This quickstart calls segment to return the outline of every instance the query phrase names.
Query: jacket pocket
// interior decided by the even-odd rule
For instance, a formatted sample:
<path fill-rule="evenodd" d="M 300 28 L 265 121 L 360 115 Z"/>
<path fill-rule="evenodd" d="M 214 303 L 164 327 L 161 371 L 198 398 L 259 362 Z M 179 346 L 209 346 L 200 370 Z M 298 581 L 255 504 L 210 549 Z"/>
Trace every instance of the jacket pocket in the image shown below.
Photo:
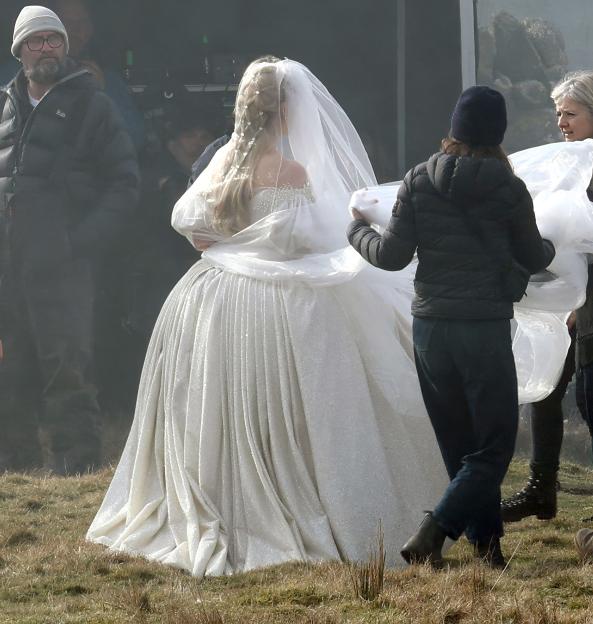
<path fill-rule="evenodd" d="M 23 274 L 28 275 L 43 275 L 53 271 L 73 258 L 63 200 L 60 196 L 49 193 L 45 196 L 37 195 L 19 199 L 15 212 L 16 226 L 16 238 L 14 242 L 21 259 Z"/>
<path fill-rule="evenodd" d="M 431 340 L 437 321 L 436 319 L 420 318 L 415 317 L 413 321 L 413 340 L 415 349 L 420 352 L 427 352 L 430 348 Z"/>

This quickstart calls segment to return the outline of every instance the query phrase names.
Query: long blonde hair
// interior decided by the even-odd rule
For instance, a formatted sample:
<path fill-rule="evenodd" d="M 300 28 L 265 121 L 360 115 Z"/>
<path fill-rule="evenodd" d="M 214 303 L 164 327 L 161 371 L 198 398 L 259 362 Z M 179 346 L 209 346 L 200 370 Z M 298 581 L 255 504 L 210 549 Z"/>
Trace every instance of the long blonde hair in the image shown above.
<path fill-rule="evenodd" d="M 276 63 L 280 60 L 273 57 L 265 57 L 251 63 L 245 71 L 237 93 L 235 108 L 235 123 L 233 136 L 229 145 L 229 152 L 220 172 L 208 195 L 208 200 L 214 207 L 214 228 L 225 235 L 234 234 L 249 225 L 248 207 L 253 193 L 253 182 L 255 169 L 259 159 L 275 141 L 279 130 L 281 108 L 284 97 L 278 80 Z"/>

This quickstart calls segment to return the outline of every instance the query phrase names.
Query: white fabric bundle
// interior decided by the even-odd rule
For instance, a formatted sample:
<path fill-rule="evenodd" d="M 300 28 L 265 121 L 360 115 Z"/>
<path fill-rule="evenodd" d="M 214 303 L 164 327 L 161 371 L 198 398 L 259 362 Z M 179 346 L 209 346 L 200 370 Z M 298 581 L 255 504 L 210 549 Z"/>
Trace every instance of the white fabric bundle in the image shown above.
<path fill-rule="evenodd" d="M 543 399 L 554 389 L 563 367 L 570 340 L 566 325 L 568 315 L 584 303 L 587 283 L 587 253 L 593 253 L 593 204 L 589 201 L 586 192 L 593 170 L 593 138 L 578 142 L 566 142 L 543 145 L 513 154 L 510 158 L 517 176 L 524 180 L 533 198 L 537 222 L 542 236 L 551 240 L 556 247 L 556 256 L 546 272 L 533 276 L 524 298 L 515 305 L 515 316 L 513 346 L 518 374 L 520 403 L 528 403 Z M 349 208 L 356 208 L 380 231 L 388 224 L 399 186 L 395 184 L 362 189 L 353 194 Z M 407 306 L 407 330 L 411 338 L 411 317 Z"/>

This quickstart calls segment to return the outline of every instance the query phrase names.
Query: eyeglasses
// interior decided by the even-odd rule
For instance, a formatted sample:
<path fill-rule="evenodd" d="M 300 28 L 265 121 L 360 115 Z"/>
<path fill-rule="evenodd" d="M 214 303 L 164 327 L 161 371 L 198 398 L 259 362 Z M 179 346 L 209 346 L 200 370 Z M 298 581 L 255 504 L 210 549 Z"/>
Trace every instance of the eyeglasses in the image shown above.
<path fill-rule="evenodd" d="M 26 44 L 29 50 L 33 52 L 37 52 L 42 50 L 46 41 L 50 48 L 55 49 L 61 47 L 64 43 L 63 37 L 59 34 L 51 34 L 47 37 L 37 36 L 32 36 L 26 40 Z"/>

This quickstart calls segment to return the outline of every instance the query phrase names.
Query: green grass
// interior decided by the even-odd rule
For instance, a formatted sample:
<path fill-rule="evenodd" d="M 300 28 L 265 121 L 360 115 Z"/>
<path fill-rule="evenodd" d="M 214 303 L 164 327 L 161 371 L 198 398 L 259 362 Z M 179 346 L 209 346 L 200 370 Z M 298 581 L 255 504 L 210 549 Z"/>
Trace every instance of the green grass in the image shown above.
<path fill-rule="evenodd" d="M 0 623 L 37 624 L 182 624 L 287 623 L 332 624 L 346 622 L 436 624 L 486 623 L 509 624 L 562 624 L 593 623 L 593 566 L 579 562 L 572 541 L 582 516 L 593 515 L 593 472 L 567 463 L 561 471 L 560 513 L 554 521 L 529 520 L 509 526 L 504 542 L 505 553 L 513 558 L 504 574 L 474 563 L 468 546 L 463 539 L 446 555 L 452 566 L 438 573 L 422 566 L 386 571 L 383 591 L 376 600 L 367 603 L 355 596 L 350 567 L 344 564 L 305 565 L 290 564 L 234 576 L 197 580 L 183 572 L 123 555 L 84 541 L 83 537 L 109 482 L 111 471 L 67 479 L 36 475 L 6 474 L 0 477 Z M 515 490 L 526 479 L 527 469 L 525 462 L 514 462 L 504 487 L 507 493 Z"/>

